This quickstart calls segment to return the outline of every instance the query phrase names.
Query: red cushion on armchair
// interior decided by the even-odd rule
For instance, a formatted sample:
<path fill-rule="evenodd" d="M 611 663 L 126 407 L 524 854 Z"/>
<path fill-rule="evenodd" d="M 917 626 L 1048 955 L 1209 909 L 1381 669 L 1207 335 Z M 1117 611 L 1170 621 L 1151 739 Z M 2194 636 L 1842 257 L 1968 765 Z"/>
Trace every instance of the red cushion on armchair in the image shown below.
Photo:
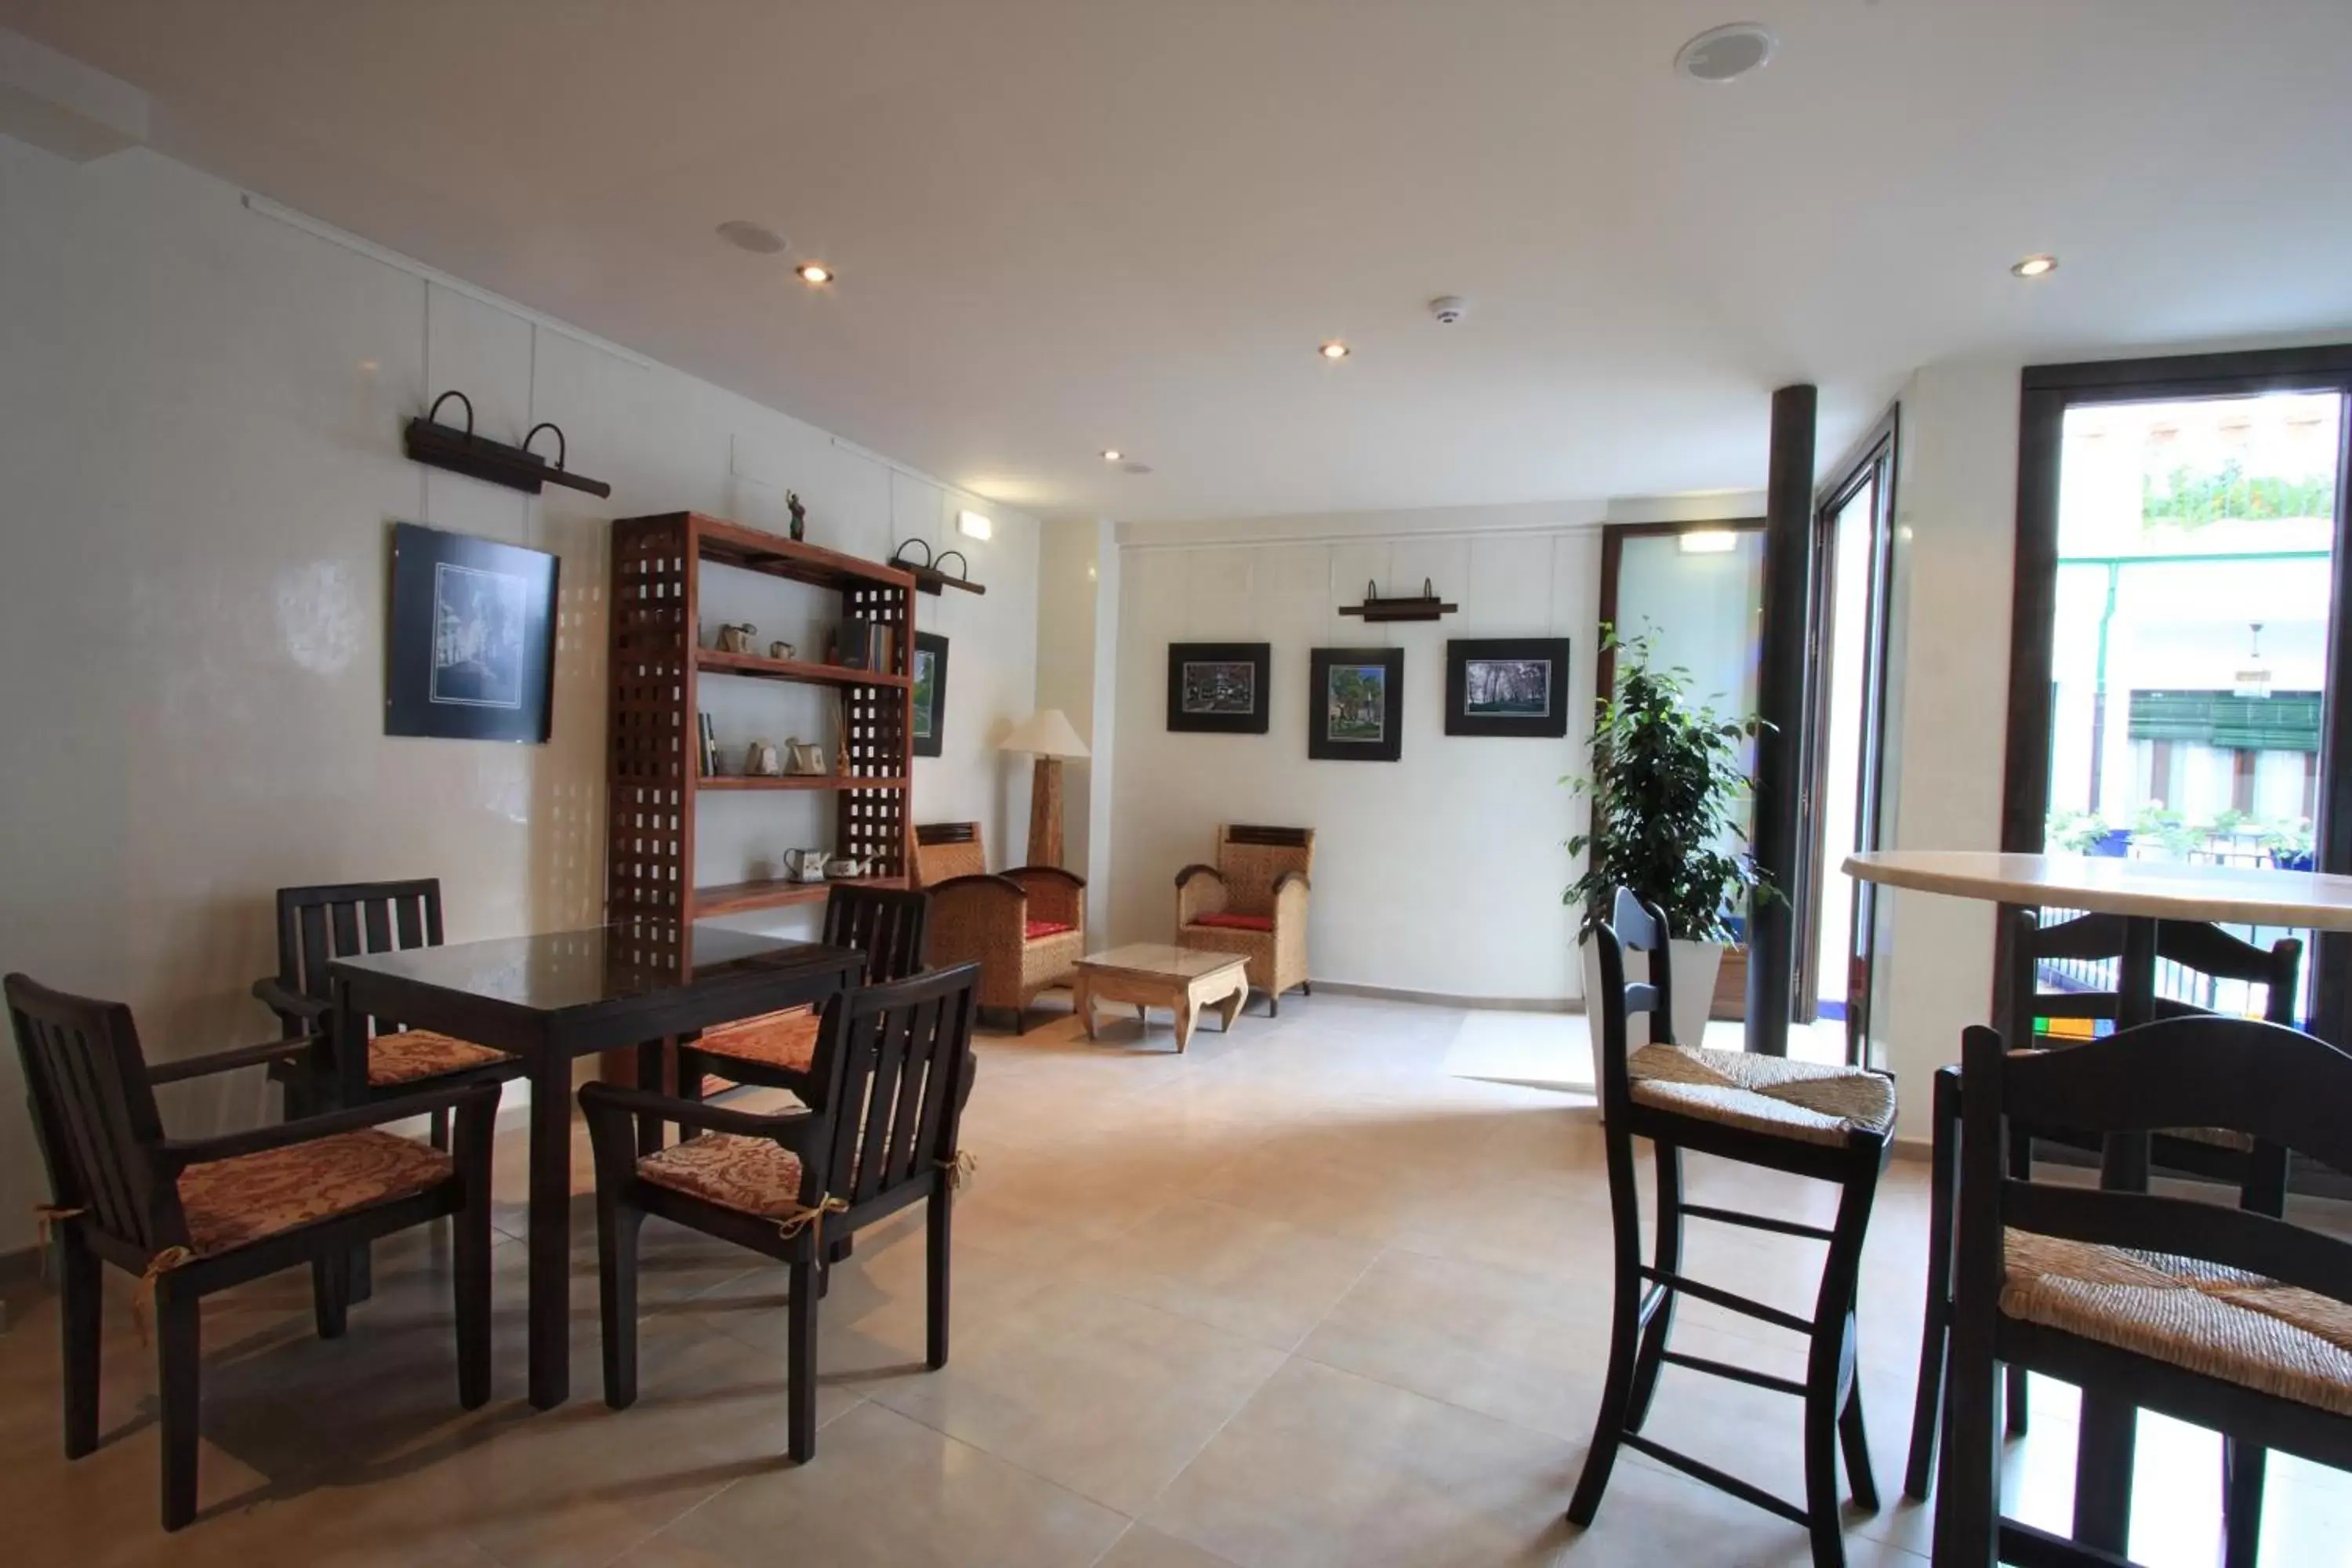
<path fill-rule="evenodd" d="M 1272 931 L 1274 923 L 1270 916 L 1226 912 L 1217 912 L 1196 917 L 1192 923 L 1198 925 L 1258 931 Z"/>
<path fill-rule="evenodd" d="M 1030 920 L 1025 922 L 1025 939 L 1033 941 L 1074 931 L 1076 927 L 1072 923 L 1040 920 Z"/>

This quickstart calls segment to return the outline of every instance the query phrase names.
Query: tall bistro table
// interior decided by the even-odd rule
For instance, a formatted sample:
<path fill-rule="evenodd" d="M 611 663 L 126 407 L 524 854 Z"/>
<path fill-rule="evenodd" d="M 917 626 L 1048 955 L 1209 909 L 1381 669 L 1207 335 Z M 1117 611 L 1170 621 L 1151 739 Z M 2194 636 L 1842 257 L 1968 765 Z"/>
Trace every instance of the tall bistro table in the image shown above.
<path fill-rule="evenodd" d="M 776 939 L 709 926 L 676 927 L 649 922 L 365 954 L 339 959 L 331 966 L 337 1041 L 364 1038 L 366 1017 L 443 1033 L 520 1057 L 530 1083 L 528 1289 L 529 1393 L 533 1406 L 551 1409 L 569 1397 L 572 1064 L 581 1055 L 637 1048 L 641 1078 L 659 1072 L 661 1041 L 757 1014 L 823 1000 L 856 982 L 865 957 L 847 948 Z M 336 1051 L 339 1098 L 355 1103 L 364 1083 L 364 1051 Z"/>
<path fill-rule="evenodd" d="M 2147 1022 L 2152 1016 L 2158 924 L 2169 921 L 2352 931 L 2352 877 L 2310 872 L 2108 858 L 1966 851 L 1894 850 L 1856 853 L 1843 863 L 1846 875 L 1885 887 L 1982 900 L 2016 908 L 2054 908 L 2118 915 L 2125 919 L 2126 943 L 2118 972 L 2118 1027 Z M 2074 1539 L 2118 1554 L 2126 1549 L 2134 1411 L 2086 1397 L 2081 1416 L 2084 1449 L 2102 1443 L 2116 1461 L 2097 1468 L 2078 1464 Z M 2085 1486 L 2085 1474 L 2105 1479 Z"/>

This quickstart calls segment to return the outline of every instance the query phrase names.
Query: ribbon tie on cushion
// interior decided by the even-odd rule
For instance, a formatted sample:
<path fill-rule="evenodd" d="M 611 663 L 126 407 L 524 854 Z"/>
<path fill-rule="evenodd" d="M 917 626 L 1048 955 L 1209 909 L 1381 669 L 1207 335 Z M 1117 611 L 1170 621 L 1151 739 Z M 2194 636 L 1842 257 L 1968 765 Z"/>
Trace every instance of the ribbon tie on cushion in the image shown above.
<path fill-rule="evenodd" d="M 45 1283 L 48 1278 L 49 1259 L 55 1227 L 58 1223 L 80 1216 L 86 1212 L 83 1208 L 44 1205 L 35 1205 L 32 1209 L 37 1224 L 37 1240 L 39 1256 L 39 1277 Z"/>
<path fill-rule="evenodd" d="M 813 1245 L 821 1254 L 823 1247 L 822 1227 L 824 1215 L 845 1213 L 849 1205 L 845 1199 L 826 1195 L 814 1206 L 792 1205 L 776 1222 L 781 1236 L 788 1240 L 805 1230 L 810 1233 Z"/>
<path fill-rule="evenodd" d="M 971 1152 L 959 1149 L 951 1157 L 936 1163 L 946 1173 L 947 1184 L 950 1192 L 958 1191 L 977 1173 L 977 1159 Z"/>
<path fill-rule="evenodd" d="M 162 1275 L 192 1260 L 197 1256 L 194 1249 L 184 1246 L 173 1246 L 161 1249 L 152 1257 L 137 1282 L 131 1300 L 132 1319 L 142 1348 L 152 1343 L 148 1320 L 158 1281 Z"/>

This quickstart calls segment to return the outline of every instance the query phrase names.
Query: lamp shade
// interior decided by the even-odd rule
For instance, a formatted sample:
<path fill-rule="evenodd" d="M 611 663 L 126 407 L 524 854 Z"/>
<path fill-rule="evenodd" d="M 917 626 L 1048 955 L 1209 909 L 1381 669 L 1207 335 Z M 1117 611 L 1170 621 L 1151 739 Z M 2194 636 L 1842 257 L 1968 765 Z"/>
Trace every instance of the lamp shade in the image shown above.
<path fill-rule="evenodd" d="M 1001 750 L 1055 757 L 1087 758 L 1091 753 L 1061 710 L 1045 710 L 1034 713 L 1016 726 L 999 745 Z"/>

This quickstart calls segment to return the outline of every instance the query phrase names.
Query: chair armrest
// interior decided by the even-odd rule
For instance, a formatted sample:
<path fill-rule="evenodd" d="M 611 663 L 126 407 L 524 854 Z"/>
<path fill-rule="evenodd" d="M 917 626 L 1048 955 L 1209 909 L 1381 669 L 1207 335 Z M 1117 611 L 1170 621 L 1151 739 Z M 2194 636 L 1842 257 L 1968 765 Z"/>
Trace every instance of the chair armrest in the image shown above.
<path fill-rule="evenodd" d="M 793 1149 L 805 1138 L 799 1131 L 818 1122 L 814 1112 L 806 1109 L 770 1113 L 750 1112 L 602 1082 L 583 1085 L 578 1094 L 584 1110 L 593 1118 L 598 1111 L 625 1115 L 649 1114 L 693 1130 L 770 1138 Z"/>
<path fill-rule="evenodd" d="M 1226 883 L 1221 873 L 1213 867 L 1197 863 L 1187 867 L 1176 877 L 1177 906 L 1177 922 L 1180 929 L 1202 914 L 1220 912 L 1226 908 L 1229 896 Z"/>
<path fill-rule="evenodd" d="M 1295 884 L 1304 890 L 1311 891 L 1311 882 L 1307 873 L 1300 870 L 1293 869 L 1282 873 L 1273 884 L 1272 892 L 1278 900 L 1286 889 Z"/>
<path fill-rule="evenodd" d="M 323 1036 L 305 1035 L 259 1045 L 154 1064 L 147 1071 L 152 1084 L 170 1083 L 310 1054 L 326 1045 Z"/>
<path fill-rule="evenodd" d="M 951 900 L 972 899 L 1026 898 L 1026 889 L 1008 875 L 981 873 L 962 876 L 928 886 L 925 890 L 930 894 L 935 903 L 944 897 Z"/>
<path fill-rule="evenodd" d="M 251 994 L 285 1020 L 314 1026 L 333 1010 L 331 999 L 312 996 L 289 988 L 275 976 L 256 980 L 251 988 Z"/>
<path fill-rule="evenodd" d="M 479 1083 L 436 1092 L 419 1094 L 300 1119 L 271 1126 L 198 1140 L 166 1140 L 158 1146 L 159 1161 L 172 1175 L 182 1168 L 299 1144 L 333 1135 L 450 1110 L 464 1110 L 495 1102 L 501 1086 L 496 1083 Z"/>
<path fill-rule="evenodd" d="M 1074 926 L 1081 924 L 1085 880 L 1058 868 L 1029 867 L 1007 871 L 1003 876 L 1021 886 L 1029 901 L 1029 917 L 1057 921 Z"/>

